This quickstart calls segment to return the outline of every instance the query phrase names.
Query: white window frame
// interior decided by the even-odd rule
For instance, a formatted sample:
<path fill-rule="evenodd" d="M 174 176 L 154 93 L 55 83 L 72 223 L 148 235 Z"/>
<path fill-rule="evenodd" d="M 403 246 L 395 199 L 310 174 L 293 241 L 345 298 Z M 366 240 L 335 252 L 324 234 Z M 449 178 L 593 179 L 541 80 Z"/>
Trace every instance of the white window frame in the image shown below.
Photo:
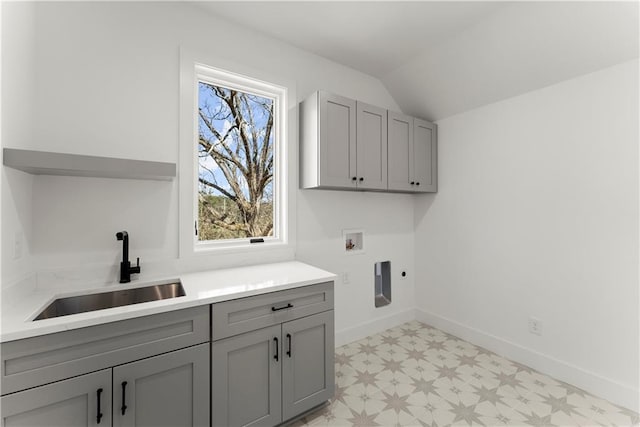
<path fill-rule="evenodd" d="M 194 59 L 192 55 L 181 53 L 180 154 L 180 193 L 179 202 L 180 258 L 217 253 L 272 252 L 267 258 L 293 258 L 294 248 L 291 242 L 291 229 L 295 227 L 290 197 L 295 189 L 289 170 L 292 164 L 288 138 L 292 130 L 289 118 L 288 105 L 291 101 L 290 85 L 269 82 L 268 77 L 259 72 L 253 73 L 249 70 L 234 71 L 240 67 L 223 65 L 219 68 Z M 274 217 L 273 236 L 263 237 L 264 243 L 251 243 L 249 238 L 200 241 L 195 233 L 198 208 L 198 118 L 198 89 L 200 81 L 220 86 L 274 99 L 274 176 L 273 180 L 274 204 Z M 285 249 L 282 253 L 272 251 L 275 249 Z"/>

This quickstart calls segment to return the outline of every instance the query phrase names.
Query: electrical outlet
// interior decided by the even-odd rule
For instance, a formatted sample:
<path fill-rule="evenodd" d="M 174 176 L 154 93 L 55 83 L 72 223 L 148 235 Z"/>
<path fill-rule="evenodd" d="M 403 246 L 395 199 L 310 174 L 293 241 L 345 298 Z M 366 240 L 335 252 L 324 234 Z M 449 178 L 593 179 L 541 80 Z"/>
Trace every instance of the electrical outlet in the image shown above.
<path fill-rule="evenodd" d="M 542 335 L 542 324 L 540 320 L 534 317 L 529 317 L 528 324 L 529 328 L 529 332 L 536 335 Z"/>
<path fill-rule="evenodd" d="M 343 284 L 349 284 L 350 282 L 350 276 L 349 272 L 343 272 L 342 275 L 342 280 Z"/>

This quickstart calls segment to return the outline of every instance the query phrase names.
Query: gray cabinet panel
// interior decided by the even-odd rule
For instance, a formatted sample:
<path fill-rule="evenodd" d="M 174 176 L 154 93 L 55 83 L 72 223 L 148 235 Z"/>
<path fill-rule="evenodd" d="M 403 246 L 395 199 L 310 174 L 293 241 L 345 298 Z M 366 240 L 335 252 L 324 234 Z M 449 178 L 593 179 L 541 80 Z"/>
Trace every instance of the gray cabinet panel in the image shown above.
<path fill-rule="evenodd" d="M 413 123 L 413 118 L 389 111 L 388 114 L 388 186 L 389 190 L 412 191 L 414 186 L 410 184 L 413 171 L 413 166 L 412 157 L 414 132 Z"/>
<path fill-rule="evenodd" d="M 48 383 L 112 366 L 209 341 L 209 311 L 207 305 L 188 309 L 137 318 L 15 341 L 0 344 L 2 383 L 2 395 Z"/>
<path fill-rule="evenodd" d="M 218 341 L 212 344 L 212 426 L 271 426 L 281 423 L 281 376 L 282 354 L 280 335 L 281 331 L 280 324 Z"/>
<path fill-rule="evenodd" d="M 396 113 L 388 112 L 389 125 L 388 156 L 388 186 L 390 190 L 415 192 L 437 192 L 437 154 L 436 125 L 426 121 Z"/>
<path fill-rule="evenodd" d="M 2 427 L 91 427 L 111 426 L 111 368 L 100 371 L 5 396 L 0 399 L 2 410 Z M 101 388 L 100 399 L 100 411 L 102 415 L 98 423 L 98 392 Z"/>
<path fill-rule="evenodd" d="M 320 91 L 312 94 L 300 104 L 300 179 L 302 188 L 319 188 L 349 190 L 368 190 L 416 193 L 437 191 L 437 147 L 436 124 L 339 96 Z"/>
<path fill-rule="evenodd" d="M 358 101 L 357 104 L 357 157 L 357 187 L 360 189 L 387 189 L 387 110 Z"/>
<path fill-rule="evenodd" d="M 356 189 L 356 181 L 351 179 L 356 175 L 356 102 L 350 99 L 320 91 L 314 93 L 300 104 L 300 157 L 301 161 L 300 176 L 302 188 L 325 188 Z"/>
<path fill-rule="evenodd" d="M 320 130 L 320 185 L 334 187 L 353 187 L 356 183 L 351 179 L 356 173 L 356 104 L 354 100 L 320 91 L 319 100 Z"/>
<path fill-rule="evenodd" d="M 209 422 L 209 344 L 202 344 L 197 346 L 175 351 L 113 368 L 114 426 L 158 427 L 193 426 L 207 426 Z M 126 406 L 123 414 L 122 405 Z"/>
<path fill-rule="evenodd" d="M 213 304 L 212 309 L 212 337 L 214 341 L 220 339 L 268 326 L 277 324 L 333 308 L 333 282 L 319 284 L 313 285 L 251 297 Z"/>
<path fill-rule="evenodd" d="M 415 192 L 433 192 L 437 191 L 437 159 L 436 128 L 434 124 L 420 119 L 414 119 L 414 148 L 413 152 L 414 178 L 416 183 Z"/>
<path fill-rule="evenodd" d="M 283 396 L 283 420 L 287 420 L 312 408 L 330 399 L 334 394 L 335 385 L 334 374 L 334 312 L 332 310 L 282 324 L 283 365 L 282 384 Z"/>

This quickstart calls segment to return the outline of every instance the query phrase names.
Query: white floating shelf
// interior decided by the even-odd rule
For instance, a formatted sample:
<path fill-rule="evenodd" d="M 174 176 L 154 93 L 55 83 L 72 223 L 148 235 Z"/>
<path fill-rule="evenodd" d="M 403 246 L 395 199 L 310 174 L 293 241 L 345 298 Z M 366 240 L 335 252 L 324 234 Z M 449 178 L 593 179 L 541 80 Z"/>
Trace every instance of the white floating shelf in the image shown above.
<path fill-rule="evenodd" d="M 176 175 L 176 163 L 170 163 L 105 157 L 17 149 L 3 148 L 3 165 L 35 175 L 51 175 L 132 179 L 157 180 L 172 180 Z"/>

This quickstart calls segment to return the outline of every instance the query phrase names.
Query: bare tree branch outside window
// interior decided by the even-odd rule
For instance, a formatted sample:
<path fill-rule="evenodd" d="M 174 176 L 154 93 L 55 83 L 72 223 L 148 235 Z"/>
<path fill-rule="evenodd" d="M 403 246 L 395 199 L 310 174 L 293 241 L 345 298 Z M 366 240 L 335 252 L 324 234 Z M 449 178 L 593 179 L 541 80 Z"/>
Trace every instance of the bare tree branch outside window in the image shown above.
<path fill-rule="evenodd" d="M 273 199 L 274 135 L 274 100 L 226 88 L 199 81 L 199 130 L 198 153 L 199 162 L 198 227 L 199 241 L 272 236 L 273 232 L 274 216 Z"/>

